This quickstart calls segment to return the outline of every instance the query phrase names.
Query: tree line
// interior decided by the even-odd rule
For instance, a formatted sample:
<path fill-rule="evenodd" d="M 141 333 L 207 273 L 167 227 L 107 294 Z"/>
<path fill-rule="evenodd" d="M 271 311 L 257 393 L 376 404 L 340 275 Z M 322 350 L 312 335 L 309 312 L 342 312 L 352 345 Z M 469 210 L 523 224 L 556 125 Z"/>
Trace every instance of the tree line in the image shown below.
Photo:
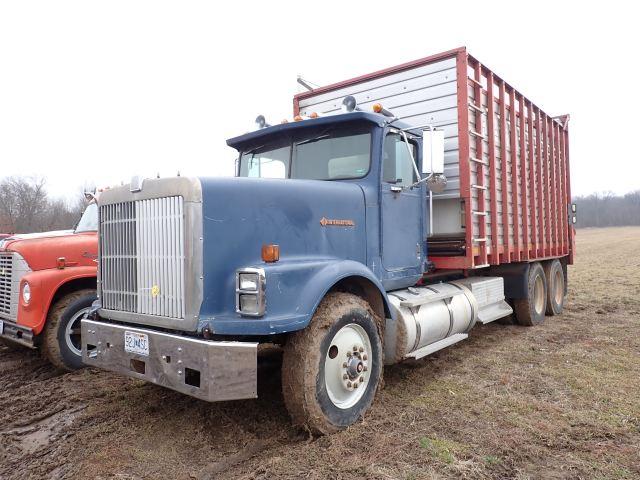
<path fill-rule="evenodd" d="M 577 213 L 576 212 L 577 220 L 576 227 L 640 226 L 640 189 L 623 195 L 616 195 L 610 192 L 600 193 L 595 193 L 590 195 L 575 197 L 573 201 L 576 205 Z"/>
<path fill-rule="evenodd" d="M 78 221 L 86 205 L 85 197 L 80 192 L 71 200 L 65 200 L 51 197 L 46 190 L 46 182 L 44 178 L 36 177 L 5 177 L 0 182 L 0 233 L 30 233 L 57 230 L 72 229 Z"/>

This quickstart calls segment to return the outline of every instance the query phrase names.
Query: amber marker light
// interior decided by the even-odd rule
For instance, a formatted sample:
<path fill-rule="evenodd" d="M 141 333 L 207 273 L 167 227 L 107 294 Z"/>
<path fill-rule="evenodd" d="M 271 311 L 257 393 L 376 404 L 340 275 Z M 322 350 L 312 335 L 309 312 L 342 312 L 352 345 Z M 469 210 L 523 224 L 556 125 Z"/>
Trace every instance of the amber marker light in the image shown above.
<path fill-rule="evenodd" d="M 301 115 L 297 115 L 294 117 L 294 121 L 298 122 L 303 120 L 303 117 Z"/>
<path fill-rule="evenodd" d="M 284 119 L 279 123 L 283 124 L 287 124 L 288 122 L 288 120 L 286 119 Z"/>
<path fill-rule="evenodd" d="M 64 257 L 58 257 L 56 263 L 58 269 L 64 269 L 66 266 L 66 258 Z"/>
<path fill-rule="evenodd" d="M 279 245 L 272 244 L 262 245 L 262 261 L 269 263 L 273 263 L 279 261 L 280 255 Z"/>
<path fill-rule="evenodd" d="M 382 104 L 378 103 L 375 103 L 372 108 L 375 113 L 381 113 L 383 109 L 383 108 Z"/>
<path fill-rule="evenodd" d="M 319 116 L 317 112 L 313 112 L 308 116 L 312 119 L 318 118 Z"/>

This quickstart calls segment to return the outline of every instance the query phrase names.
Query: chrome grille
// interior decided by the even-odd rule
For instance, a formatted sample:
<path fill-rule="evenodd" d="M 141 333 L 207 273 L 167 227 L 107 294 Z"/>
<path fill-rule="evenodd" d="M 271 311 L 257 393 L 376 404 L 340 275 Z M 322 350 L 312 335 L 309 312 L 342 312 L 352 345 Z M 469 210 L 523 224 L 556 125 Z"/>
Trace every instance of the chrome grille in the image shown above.
<path fill-rule="evenodd" d="M 13 261 L 11 253 L 0 253 L 0 315 L 11 316 L 12 292 Z"/>
<path fill-rule="evenodd" d="M 102 304 L 104 309 L 181 319 L 185 318 L 184 260 L 184 206 L 182 196 L 174 196 L 104 205 L 100 207 L 100 269 Z"/>
<path fill-rule="evenodd" d="M 18 299 L 20 283 L 23 276 L 30 271 L 26 261 L 17 252 L 0 252 L 0 318 L 15 321 L 17 317 Z"/>

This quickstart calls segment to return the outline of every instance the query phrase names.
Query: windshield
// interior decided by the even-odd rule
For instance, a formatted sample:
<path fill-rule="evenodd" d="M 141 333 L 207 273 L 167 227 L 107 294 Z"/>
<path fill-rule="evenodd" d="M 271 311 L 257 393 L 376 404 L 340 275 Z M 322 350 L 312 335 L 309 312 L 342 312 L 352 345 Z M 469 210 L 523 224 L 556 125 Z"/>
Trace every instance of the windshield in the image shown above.
<path fill-rule="evenodd" d="M 351 179 L 362 178 L 368 173 L 370 164 L 371 133 L 347 133 L 326 131 L 307 138 L 292 138 L 282 139 L 241 154 L 240 161 L 239 177 L 282 178 L 325 180 Z"/>
<path fill-rule="evenodd" d="M 92 203 L 88 205 L 83 214 L 75 229 L 74 233 L 78 233 L 89 232 L 97 231 L 98 223 L 98 208 L 96 203 Z"/>

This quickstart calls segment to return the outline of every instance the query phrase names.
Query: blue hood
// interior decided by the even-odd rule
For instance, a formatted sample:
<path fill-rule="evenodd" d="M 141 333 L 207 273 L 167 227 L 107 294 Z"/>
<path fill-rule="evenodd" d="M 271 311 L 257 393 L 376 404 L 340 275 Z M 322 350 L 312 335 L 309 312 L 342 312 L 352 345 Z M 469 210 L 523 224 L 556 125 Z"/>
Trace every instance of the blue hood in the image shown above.
<path fill-rule="evenodd" d="M 280 314 L 291 313 L 291 303 L 296 301 L 287 294 L 290 285 L 295 292 L 295 282 L 303 280 L 294 274 L 286 275 L 287 266 L 302 262 L 308 266 L 303 271 L 312 271 L 308 264 L 315 262 L 319 265 L 344 260 L 351 260 L 366 265 L 366 233 L 364 192 L 358 184 L 344 181 L 289 180 L 241 178 L 201 178 L 203 210 L 204 261 L 203 300 L 200 315 L 201 322 L 214 326 L 217 321 L 247 321 L 235 313 L 235 273 L 239 268 L 252 267 L 271 268 L 273 273 L 267 272 L 267 313 L 263 321 L 273 321 Z M 276 244 L 280 246 L 280 261 L 275 264 L 265 264 L 261 259 L 261 247 L 265 244 Z M 347 220 L 347 226 L 331 220 Z"/>

